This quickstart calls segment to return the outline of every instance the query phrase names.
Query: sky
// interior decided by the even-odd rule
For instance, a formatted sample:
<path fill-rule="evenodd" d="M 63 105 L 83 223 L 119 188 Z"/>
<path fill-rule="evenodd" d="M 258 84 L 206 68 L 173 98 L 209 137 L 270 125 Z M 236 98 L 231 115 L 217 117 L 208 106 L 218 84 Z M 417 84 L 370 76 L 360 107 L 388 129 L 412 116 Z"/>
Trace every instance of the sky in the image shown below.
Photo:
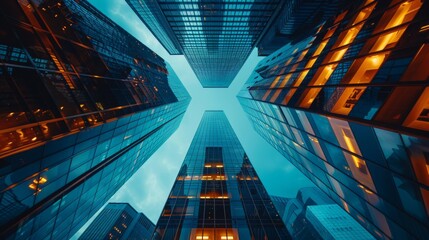
<path fill-rule="evenodd" d="M 214 88 L 203 88 L 187 62 L 184 56 L 171 56 L 167 52 L 147 28 L 134 13 L 124 0 L 87 0 L 98 9 L 159 55 L 170 64 L 192 97 L 192 100 L 177 131 L 164 143 L 110 200 L 110 202 L 128 202 L 138 211 L 144 213 L 152 222 L 156 223 L 160 215 L 181 165 L 184 159 L 198 125 L 205 110 L 224 110 L 224 111 L 248 156 L 269 194 L 287 197 L 295 197 L 298 189 L 303 187 L 314 186 L 310 181 L 269 144 L 256 133 L 238 101 L 236 96 L 248 78 L 259 61 L 264 58 L 257 56 L 256 47 L 234 80 L 229 88 L 218 89 Z M 97 215 L 95 215 L 72 239 L 77 238 Z"/>

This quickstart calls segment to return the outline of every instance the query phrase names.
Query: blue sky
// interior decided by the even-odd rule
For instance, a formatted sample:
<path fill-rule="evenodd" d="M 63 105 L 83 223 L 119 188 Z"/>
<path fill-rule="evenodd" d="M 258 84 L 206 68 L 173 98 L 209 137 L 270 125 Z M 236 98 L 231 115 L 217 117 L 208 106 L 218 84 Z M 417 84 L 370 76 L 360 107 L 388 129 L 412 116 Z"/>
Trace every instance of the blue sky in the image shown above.
<path fill-rule="evenodd" d="M 124 0 L 109 1 L 103 0 L 89 0 L 94 6 L 166 60 L 172 67 L 185 86 L 192 97 L 190 105 L 179 128 L 142 167 L 109 201 L 114 202 L 129 202 L 137 211 L 141 211 L 156 224 L 179 169 L 204 111 L 209 110 L 224 110 L 232 126 L 266 188 L 269 194 L 290 197 L 295 197 L 297 190 L 302 187 L 313 186 L 311 182 L 281 155 L 258 135 L 253 129 L 238 101 L 236 95 L 250 75 L 256 65 L 262 58 L 257 56 L 255 49 L 231 85 L 228 89 L 203 89 L 198 80 L 187 62 L 183 56 L 170 56 L 162 46 L 132 11 Z M 84 227 L 74 236 L 77 237 L 83 231 Z"/>

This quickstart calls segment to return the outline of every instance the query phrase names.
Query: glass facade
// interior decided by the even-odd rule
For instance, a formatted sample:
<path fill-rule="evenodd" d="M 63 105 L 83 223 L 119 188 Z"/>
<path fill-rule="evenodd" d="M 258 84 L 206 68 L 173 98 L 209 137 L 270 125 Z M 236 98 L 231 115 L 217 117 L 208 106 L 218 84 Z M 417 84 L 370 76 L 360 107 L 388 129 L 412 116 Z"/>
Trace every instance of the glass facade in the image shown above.
<path fill-rule="evenodd" d="M 289 199 L 284 197 L 270 195 L 271 199 L 276 209 L 280 216 L 283 216 L 285 209 L 286 206 Z"/>
<path fill-rule="evenodd" d="M 363 239 L 370 240 L 375 238 L 367 231 L 344 210 L 325 194 L 322 191 L 315 187 L 310 187 L 306 188 L 303 188 L 298 191 L 296 198 L 289 199 L 284 209 L 284 212 L 281 216 L 289 232 L 295 240 L 305 240 L 312 239 L 316 240 L 329 239 Z"/>
<path fill-rule="evenodd" d="M 169 54 L 174 55 L 179 55 L 183 54 L 182 48 L 180 44 L 169 25 L 167 19 L 163 16 L 163 12 L 159 7 L 156 1 L 129 0 L 126 0 L 129 5 L 141 20 L 147 25 L 149 29 L 153 34 L 159 41 L 168 52 Z"/>
<path fill-rule="evenodd" d="M 313 205 L 334 204 L 334 202 L 316 187 L 310 187 L 306 188 L 301 188 L 298 192 L 296 198 L 290 198 L 285 207 L 284 212 L 281 216 L 283 221 L 294 240 L 306 240 L 308 239 L 321 240 L 323 239 L 315 228 L 311 224 L 306 217 L 306 213 L 307 207 Z"/>
<path fill-rule="evenodd" d="M 224 88 L 228 87 L 246 60 L 267 25 L 272 21 L 272 17 L 278 10 L 280 0 L 260 0 L 242 1 L 232 0 L 216 1 L 196 0 L 174 1 L 160 0 L 154 1 L 126 0 L 140 18 L 170 53 L 178 54 L 179 50 L 175 52 L 169 47 L 173 43 L 180 46 L 182 51 L 203 87 L 217 87 Z M 170 33 L 174 32 L 174 38 Z"/>
<path fill-rule="evenodd" d="M 127 203 L 109 203 L 104 208 L 79 238 L 79 240 L 107 240 L 112 239 L 135 240 L 147 240 L 151 239 L 155 226 L 144 214 L 138 212 Z"/>
<path fill-rule="evenodd" d="M 206 111 L 192 142 L 155 229 L 154 239 L 272 239 L 290 239 L 289 235 L 271 200 L 237 138 L 225 115 L 222 111 Z"/>
<path fill-rule="evenodd" d="M 429 233 L 429 172 L 427 167 L 429 161 L 427 108 L 429 71 L 425 64 L 428 60 L 428 20 L 429 4 L 424 1 L 368 1 L 355 1 L 352 7 L 317 29 L 315 34 L 299 42 L 289 44 L 261 61 L 239 95 L 239 99 L 258 133 L 287 158 L 318 186 L 372 233 L 375 237 L 385 239 L 426 239 Z"/>
<path fill-rule="evenodd" d="M 339 0 L 335 1 L 329 0 L 314 0 L 310 1 L 304 0 L 288 0 L 290 1 L 285 1 L 281 11 L 274 22 L 270 25 L 258 44 L 257 44 L 259 56 L 267 56 L 271 54 L 282 47 L 286 44 L 304 37 L 310 33 L 322 23 L 336 15 L 340 9 L 345 9 L 347 4 L 350 4 L 350 1 L 344 0 Z"/>
<path fill-rule="evenodd" d="M 0 89 L 2 98 L 0 102 L 0 222 L 2 239 L 69 239 L 128 179 L 177 128 L 190 101 L 190 97 L 178 78 L 164 60 L 98 11 L 85 1 L 61 0 L 32 1 L 21 0 L 17 1 L 0 1 Z"/>
<path fill-rule="evenodd" d="M 308 206 L 306 210 L 306 218 L 321 236 L 321 239 L 344 240 L 368 240 L 375 239 L 373 236 L 363 229 L 364 228 L 360 225 L 342 209 L 336 204 L 328 204 L 324 205 L 316 205 Z"/>

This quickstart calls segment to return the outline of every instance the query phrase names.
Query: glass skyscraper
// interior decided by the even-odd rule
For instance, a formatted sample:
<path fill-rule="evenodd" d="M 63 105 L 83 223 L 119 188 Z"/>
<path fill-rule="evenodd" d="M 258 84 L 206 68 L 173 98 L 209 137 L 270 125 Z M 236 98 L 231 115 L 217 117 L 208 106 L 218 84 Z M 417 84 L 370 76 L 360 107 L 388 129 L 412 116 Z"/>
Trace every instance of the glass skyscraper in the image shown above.
<path fill-rule="evenodd" d="M 427 1 L 414 0 L 408 1 L 367 0 L 353 2 L 351 7 L 323 25 L 304 40 L 290 43 L 261 61 L 239 95 L 239 99 L 257 131 L 310 179 L 372 233 L 375 237 L 383 239 L 426 239 L 429 234 L 429 123 L 428 119 L 429 107 L 429 67 L 429 45 L 427 41 L 429 32 L 429 5 Z"/>
<path fill-rule="evenodd" d="M 285 197 L 276 196 L 270 195 L 271 199 L 276 209 L 280 216 L 283 216 L 285 209 L 286 206 L 289 199 Z"/>
<path fill-rule="evenodd" d="M 126 0 L 131 7 L 170 54 L 184 54 L 203 87 L 208 88 L 212 87 L 227 88 L 239 71 L 266 28 L 280 9 L 283 1 L 277 0 L 239 1 L 235 0 L 215 1 L 200 0 L 190 1 L 179 1 L 153 0 L 149 1 L 135 0 Z"/>
<path fill-rule="evenodd" d="M 316 187 L 307 187 L 299 190 L 295 198 L 286 199 L 287 203 L 283 208 L 282 219 L 294 240 L 306 240 L 310 239 L 314 240 L 331 239 L 360 239 L 371 240 L 376 239 L 367 231 L 344 210 L 325 194 L 321 190 Z"/>
<path fill-rule="evenodd" d="M 111 239 L 134 240 L 150 240 L 154 230 L 155 226 L 143 213 L 139 213 L 127 203 L 108 203 L 79 238 L 79 240 L 99 240 L 104 239 L 108 240 Z"/>
<path fill-rule="evenodd" d="M 340 207 L 336 204 L 328 204 L 324 205 L 312 205 L 307 207 L 306 212 L 306 218 L 309 224 L 311 224 L 320 236 L 320 239 L 345 240 L 375 240 L 375 238 L 369 233 L 348 214 Z"/>
<path fill-rule="evenodd" d="M 259 56 L 268 56 L 288 43 L 292 41 L 296 41 L 303 38 L 325 21 L 334 16 L 342 9 L 346 7 L 346 5 L 351 3 L 351 1 L 345 0 L 314 0 L 310 1 L 306 0 L 287 0 L 281 9 L 280 13 L 277 15 L 275 20 L 268 26 L 266 31 L 257 45 Z"/>
<path fill-rule="evenodd" d="M 166 203 L 155 229 L 154 239 L 245 239 L 291 239 L 268 194 L 249 160 L 225 115 L 222 111 L 206 111 L 204 114 Z"/>
<path fill-rule="evenodd" d="M 14 0 L 0 3 L 0 156 L 0 239 L 66 239 L 71 237 L 142 165 L 169 137 L 177 128 L 190 101 L 188 93 L 172 70 L 160 57 L 98 11 L 85 1 L 63 0 Z"/>

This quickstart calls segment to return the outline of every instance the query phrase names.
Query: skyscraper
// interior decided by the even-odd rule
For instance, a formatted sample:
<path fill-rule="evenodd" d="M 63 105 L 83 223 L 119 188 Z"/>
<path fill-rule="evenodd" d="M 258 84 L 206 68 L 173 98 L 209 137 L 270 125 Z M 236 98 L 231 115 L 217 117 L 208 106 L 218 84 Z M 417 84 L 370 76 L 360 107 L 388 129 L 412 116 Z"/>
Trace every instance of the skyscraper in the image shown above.
<path fill-rule="evenodd" d="M 306 210 L 306 218 L 308 221 L 314 228 L 320 236 L 320 239 L 351 240 L 349 239 L 362 240 L 375 240 L 375 238 L 369 233 L 349 215 L 340 207 L 336 204 L 328 204 L 324 205 L 316 205 L 308 206 Z"/>
<path fill-rule="evenodd" d="M 85 1 L 61 0 L 32 1 L 21 0 L 17 1 L 0 1 L 0 74 L 1 78 L 0 125 L 0 239 L 66 239 L 72 236 L 139 168 L 177 128 L 191 99 L 180 81 L 164 60 L 98 11 Z"/>
<path fill-rule="evenodd" d="M 154 1 L 126 0 L 131 7 L 170 54 L 184 54 L 203 87 L 208 88 L 212 87 L 227 88 L 230 84 L 250 54 L 260 37 L 282 6 L 282 1 L 276 0 L 244 1 L 231 0 L 221 1 L 210 1 L 204 0 L 175 2 L 162 0 Z"/>
<path fill-rule="evenodd" d="M 411 239 L 425 239 L 429 234 L 429 172 L 427 168 L 429 160 L 428 85 L 429 69 L 426 65 L 429 60 L 429 46 L 427 42 L 429 31 L 429 5 L 427 1 L 373 1 L 353 1 L 353 6 L 319 28 L 304 40 L 290 43 L 261 61 L 239 95 L 240 102 L 259 133 L 319 187 L 378 238 Z"/>
<path fill-rule="evenodd" d="M 139 213 L 127 203 L 109 203 L 104 208 L 78 239 L 83 240 L 117 239 L 130 240 L 150 240 L 154 230 L 155 226 L 143 213 Z"/>
<path fill-rule="evenodd" d="M 306 0 L 287 0 L 278 15 L 277 13 L 276 19 L 268 26 L 266 31 L 257 45 L 259 56 L 268 56 L 288 43 L 304 38 L 322 23 L 337 14 L 339 10 L 344 8 L 352 1 L 344 0 L 314 0 L 310 1 Z"/>
<path fill-rule="evenodd" d="M 283 216 L 285 209 L 286 206 L 289 199 L 285 197 L 275 196 L 271 195 L 270 197 L 276 209 L 280 216 Z"/>
<path fill-rule="evenodd" d="M 230 125 L 223 111 L 206 111 L 196 133 L 159 219 L 155 229 L 154 239 L 286 239 L 290 239 L 289 235 L 266 191 Z"/>
<path fill-rule="evenodd" d="M 314 240 L 331 239 L 362 239 L 369 240 L 375 238 L 358 223 L 344 210 L 336 204 L 329 197 L 316 187 L 308 187 L 306 188 L 301 188 L 298 192 L 296 198 L 288 199 L 284 212 L 281 217 L 293 239 L 298 240 L 305 240 L 310 239 Z"/>

